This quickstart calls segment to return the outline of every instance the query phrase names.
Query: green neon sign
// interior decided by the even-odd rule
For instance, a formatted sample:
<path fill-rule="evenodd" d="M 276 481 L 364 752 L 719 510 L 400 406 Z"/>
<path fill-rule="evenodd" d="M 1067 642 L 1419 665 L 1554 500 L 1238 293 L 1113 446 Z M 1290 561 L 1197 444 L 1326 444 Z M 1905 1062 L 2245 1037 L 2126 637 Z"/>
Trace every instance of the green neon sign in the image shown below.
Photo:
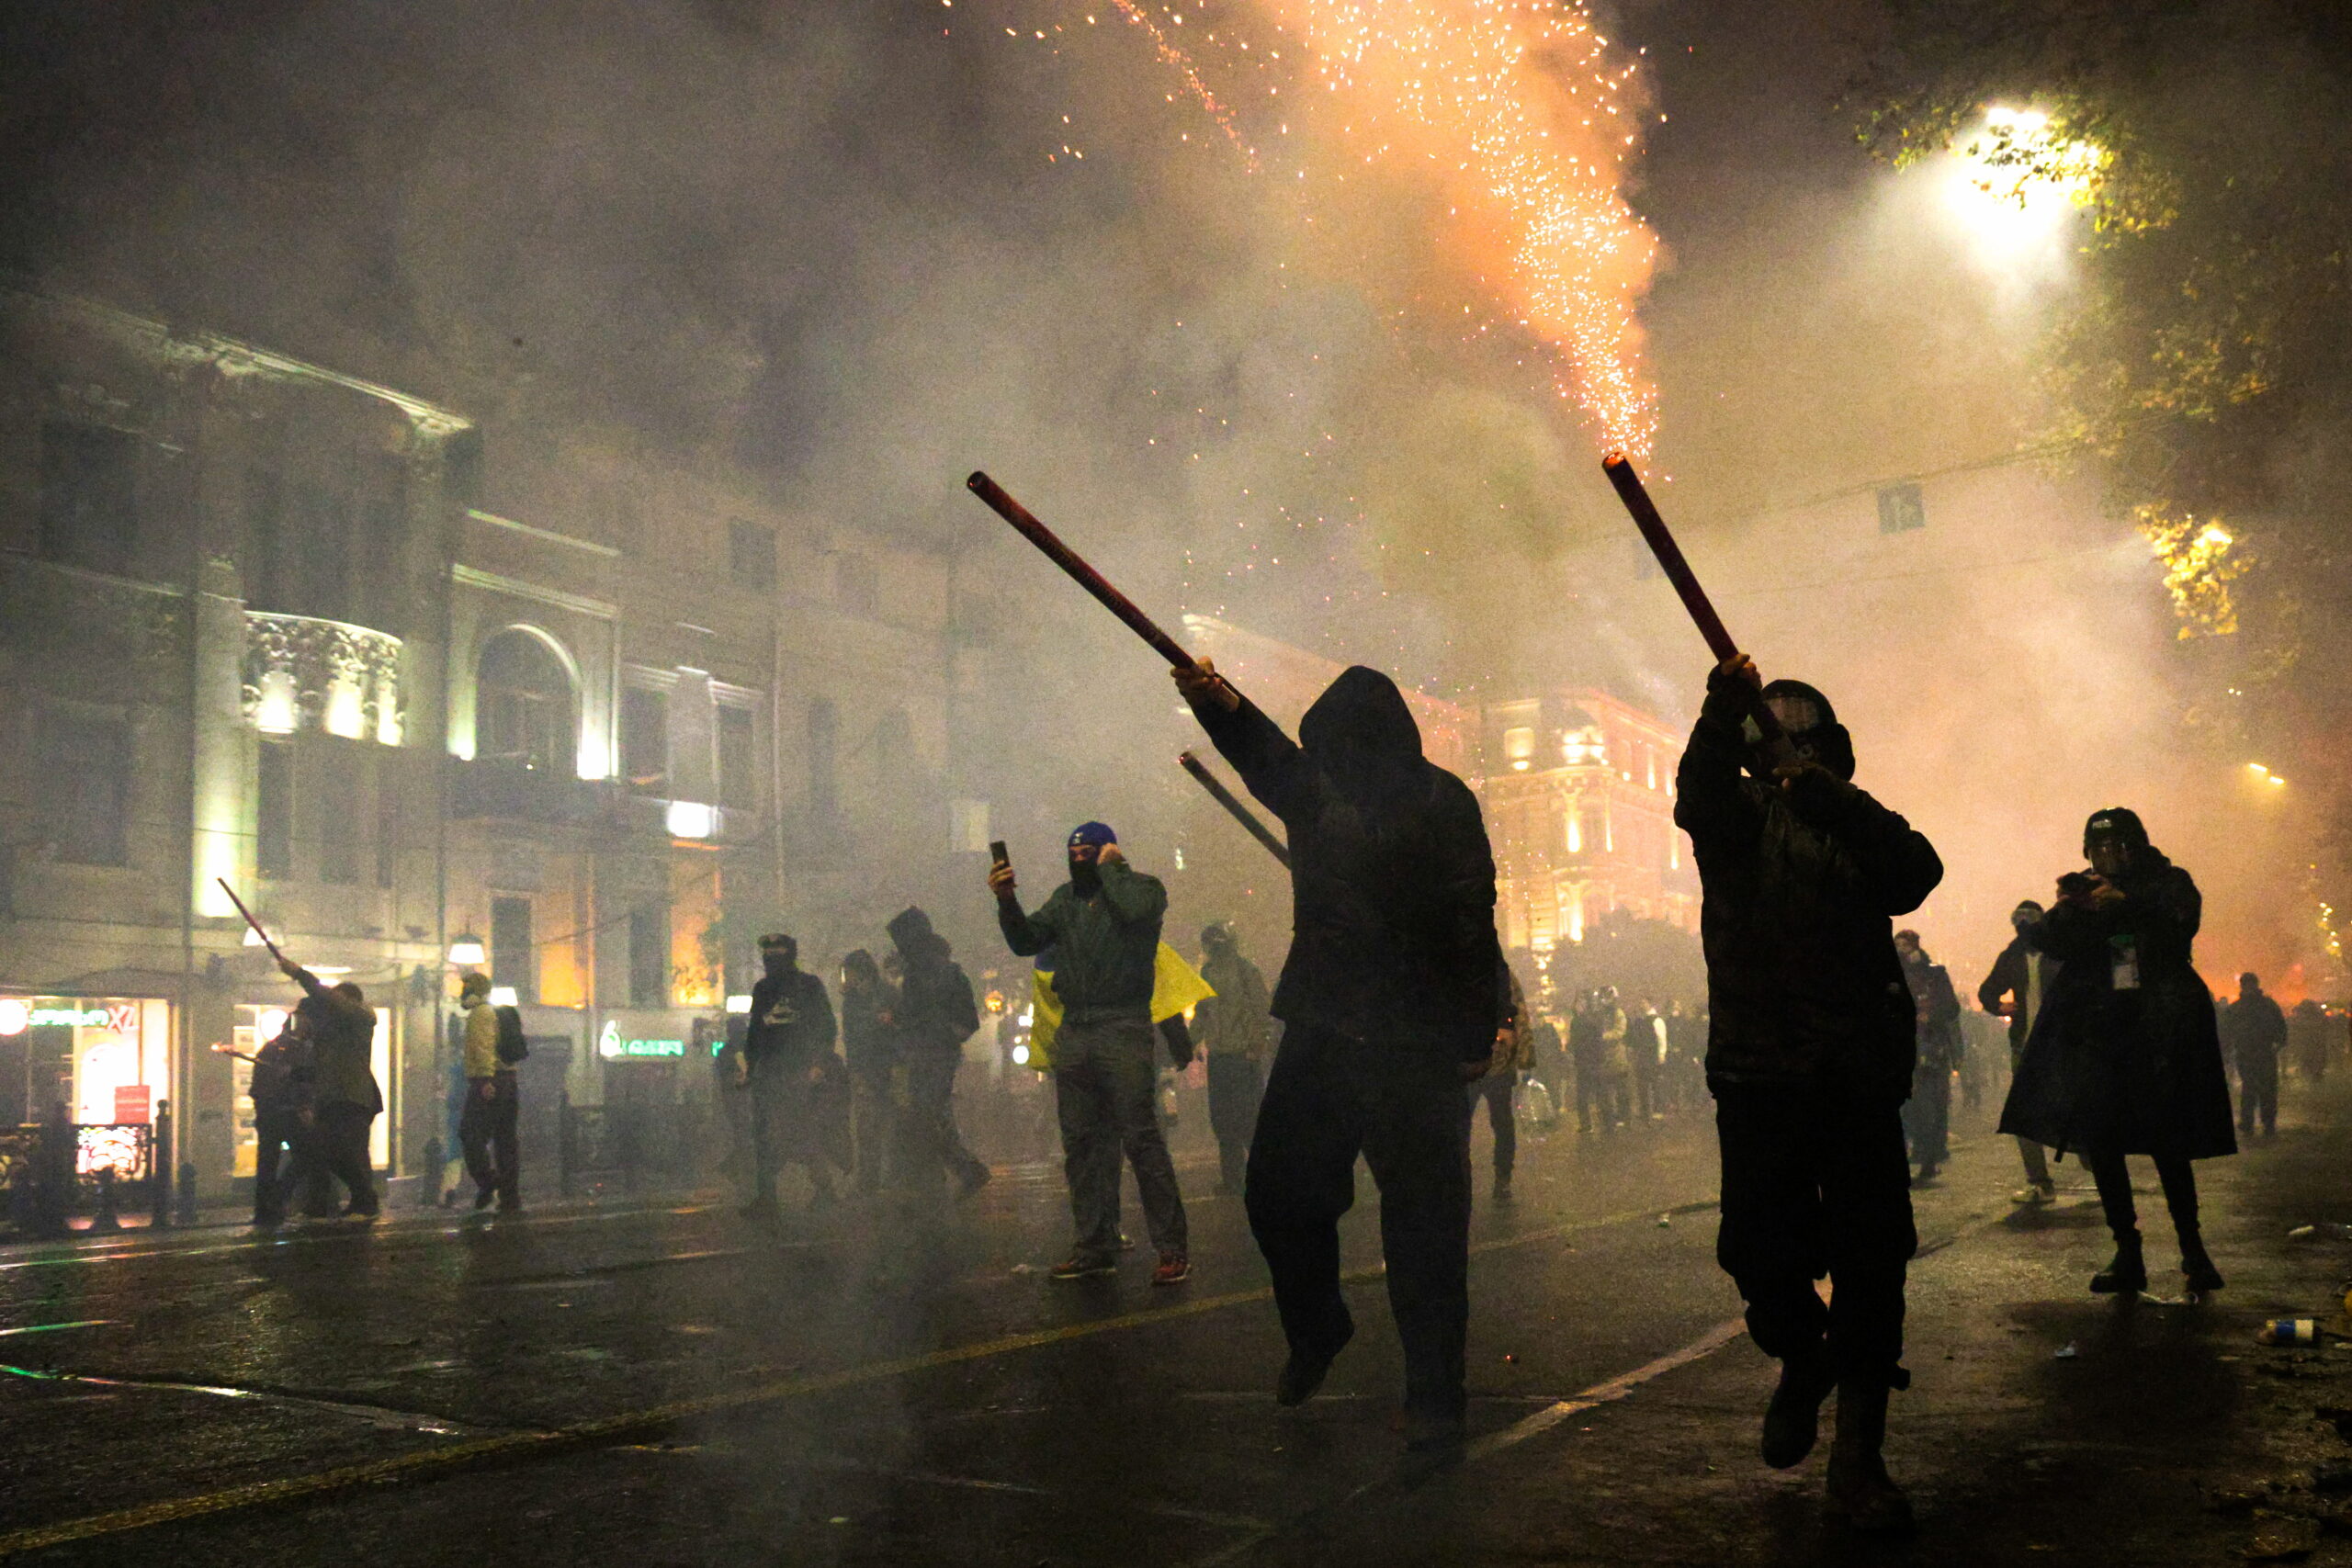
<path fill-rule="evenodd" d="M 685 1053 L 685 1041 L 673 1038 L 624 1038 L 616 1021 L 607 1020 L 598 1037 L 598 1055 L 605 1059 L 652 1059 L 683 1057 Z"/>

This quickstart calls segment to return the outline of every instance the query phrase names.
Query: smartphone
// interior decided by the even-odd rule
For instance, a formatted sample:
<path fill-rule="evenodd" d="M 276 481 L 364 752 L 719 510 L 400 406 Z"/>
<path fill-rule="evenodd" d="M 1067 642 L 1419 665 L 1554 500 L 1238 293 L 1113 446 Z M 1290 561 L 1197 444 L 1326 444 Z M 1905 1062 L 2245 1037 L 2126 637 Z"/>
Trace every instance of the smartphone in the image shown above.
<path fill-rule="evenodd" d="M 1009 865 L 1009 852 L 1006 842 L 1002 840 L 991 840 L 988 846 L 993 865 L 1000 866 Z"/>

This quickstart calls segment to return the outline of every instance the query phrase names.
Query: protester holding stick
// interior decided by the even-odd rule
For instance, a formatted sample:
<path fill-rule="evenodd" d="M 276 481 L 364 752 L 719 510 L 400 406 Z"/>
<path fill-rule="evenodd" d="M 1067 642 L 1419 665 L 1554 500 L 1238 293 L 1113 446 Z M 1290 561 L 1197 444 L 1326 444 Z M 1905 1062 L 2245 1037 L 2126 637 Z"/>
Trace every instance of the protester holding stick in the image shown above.
<path fill-rule="evenodd" d="M 1251 795 L 1283 823 L 1292 857 L 1295 939 L 1271 1009 L 1286 1025 L 1261 1102 L 1246 1172 L 1246 1210 L 1272 1276 L 1290 1355 L 1275 1386 L 1278 1403 L 1295 1406 L 1313 1394 L 1354 1329 L 1340 1284 L 1338 1222 L 1353 1201 L 1353 1167 L 1361 1153 L 1379 1184 L 1387 1286 L 1406 1362 L 1405 1419 L 1408 1446 L 1427 1452 L 1457 1447 L 1464 1432 L 1470 1193 L 1463 1086 L 1485 1075 L 1510 1012 L 1509 978 L 1494 927 L 1495 869 L 1478 803 L 1464 784 L 1422 757 L 1419 728 L 1394 682 L 1365 667 L 1346 670 L 1306 712 L 1295 744 L 1207 664 L 1186 661 L 1173 671 L 1180 692 Z"/>
<path fill-rule="evenodd" d="M 1702 938 L 1709 971 L 1708 1083 L 1716 1099 L 1723 1190 L 1717 1256 L 1747 1303 L 1747 1325 L 1758 1346 L 1783 1364 L 1763 1426 L 1762 1457 L 1776 1468 L 1798 1464 L 1815 1444 L 1819 1406 L 1834 1386 L 1839 1404 L 1826 1489 L 1830 1505 L 1866 1532 L 1910 1529 L 1910 1503 L 1887 1474 L 1882 1454 L 1889 1392 L 1909 1382 L 1901 1363 L 1905 1265 L 1917 1248 L 1901 1108 L 1910 1090 L 1917 1048 L 1914 1006 L 1892 936 L 1892 918 L 1917 908 L 1941 879 L 1942 864 L 1926 838 L 1853 784 L 1851 739 L 1823 694 L 1798 681 L 1765 682 L 1730 637 L 1624 457 L 1612 453 L 1603 466 L 1718 660 L 1678 775 L 1675 822 L 1690 836 L 1702 886 Z M 1826 1274 L 1834 1286 L 1827 1304 L 1814 1286 Z"/>
<path fill-rule="evenodd" d="M 300 1165 L 314 1161 L 345 1185 L 349 1194 L 343 1217 L 373 1220 L 379 1211 L 369 1153 L 369 1135 L 373 1119 L 383 1111 L 384 1101 L 372 1070 L 372 1040 L 377 1020 L 359 986 L 347 980 L 328 987 L 307 969 L 282 954 L 277 961 L 281 971 L 302 987 L 306 995 L 297 1009 L 305 1014 L 313 1055 L 313 1132 Z"/>

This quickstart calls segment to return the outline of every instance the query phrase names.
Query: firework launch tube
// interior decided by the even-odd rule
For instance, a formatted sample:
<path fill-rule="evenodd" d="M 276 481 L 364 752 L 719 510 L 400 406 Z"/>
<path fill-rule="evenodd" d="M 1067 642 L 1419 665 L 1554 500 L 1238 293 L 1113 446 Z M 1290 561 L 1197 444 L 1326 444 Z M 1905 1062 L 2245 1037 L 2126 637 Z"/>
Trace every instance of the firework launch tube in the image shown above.
<path fill-rule="evenodd" d="M 1256 815 L 1227 788 L 1192 751 L 1180 753 L 1179 763 L 1221 806 L 1286 868 L 1291 864 L 1290 854 L 1285 845 Z"/>
<path fill-rule="evenodd" d="M 250 910 L 223 877 L 216 877 L 216 881 L 273 957 L 282 962 L 285 956 Z"/>
<path fill-rule="evenodd" d="M 1649 548 L 1719 663 L 1736 657 L 1740 651 L 1696 577 L 1628 457 L 1623 452 L 1611 452 L 1602 457 L 1603 469 Z M 1752 704 L 1751 718 L 1758 732 L 1758 740 L 1777 761 L 1793 761 L 1793 750 L 1776 718 L 1760 696 Z"/>
<path fill-rule="evenodd" d="M 1135 604 L 983 471 L 974 471 L 967 480 L 967 488 L 1166 660 L 1169 664 L 1178 669 L 1197 669 L 1197 660 Z"/>

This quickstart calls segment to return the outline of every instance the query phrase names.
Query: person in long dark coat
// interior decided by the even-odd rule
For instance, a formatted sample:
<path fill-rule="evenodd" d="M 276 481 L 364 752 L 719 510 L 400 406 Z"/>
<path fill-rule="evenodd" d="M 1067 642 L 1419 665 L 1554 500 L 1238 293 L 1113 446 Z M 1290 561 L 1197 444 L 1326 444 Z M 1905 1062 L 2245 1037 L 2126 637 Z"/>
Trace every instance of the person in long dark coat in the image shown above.
<path fill-rule="evenodd" d="M 2201 920 L 2201 897 L 2191 876 L 2153 846 L 2142 820 L 2130 809 L 2108 808 L 2088 818 L 2083 849 L 2091 869 L 2062 876 L 2054 908 L 2026 931 L 2027 941 L 2062 962 L 2018 1067 L 1999 1128 L 2061 1151 L 2079 1150 L 2093 1174 L 2117 1247 L 2114 1259 L 2090 1284 L 2094 1292 L 2119 1293 L 2145 1291 L 2147 1277 L 2126 1156 L 2153 1156 L 2178 1238 L 2188 1288 L 2195 1293 L 2218 1290 L 2224 1282 L 2202 1244 L 2193 1161 L 2237 1152 L 2211 993 L 2193 968 L 2192 946 Z"/>
<path fill-rule="evenodd" d="M 1353 1169 L 1361 1154 L 1378 1183 L 1387 1289 L 1406 1365 L 1405 1423 L 1409 1448 L 1444 1452 L 1464 1438 L 1470 1178 L 1463 1086 L 1486 1075 L 1510 1016 L 1510 979 L 1494 924 L 1496 871 L 1477 798 L 1461 780 L 1426 759 L 1411 710 L 1391 679 L 1362 665 L 1343 671 L 1301 718 L 1297 743 L 1205 665 L 1175 671 L 1177 682 L 1212 741 L 1288 831 L 1294 896 L 1294 941 L 1271 1008 L 1287 1026 L 1274 1058 L 1248 1160 L 1245 1201 L 1254 1235 L 1268 1264 L 1289 1349 L 1275 1397 L 1294 1406 L 1310 1397 L 1354 1329 L 1340 1287 L 1338 1221 L 1354 1201 Z"/>

